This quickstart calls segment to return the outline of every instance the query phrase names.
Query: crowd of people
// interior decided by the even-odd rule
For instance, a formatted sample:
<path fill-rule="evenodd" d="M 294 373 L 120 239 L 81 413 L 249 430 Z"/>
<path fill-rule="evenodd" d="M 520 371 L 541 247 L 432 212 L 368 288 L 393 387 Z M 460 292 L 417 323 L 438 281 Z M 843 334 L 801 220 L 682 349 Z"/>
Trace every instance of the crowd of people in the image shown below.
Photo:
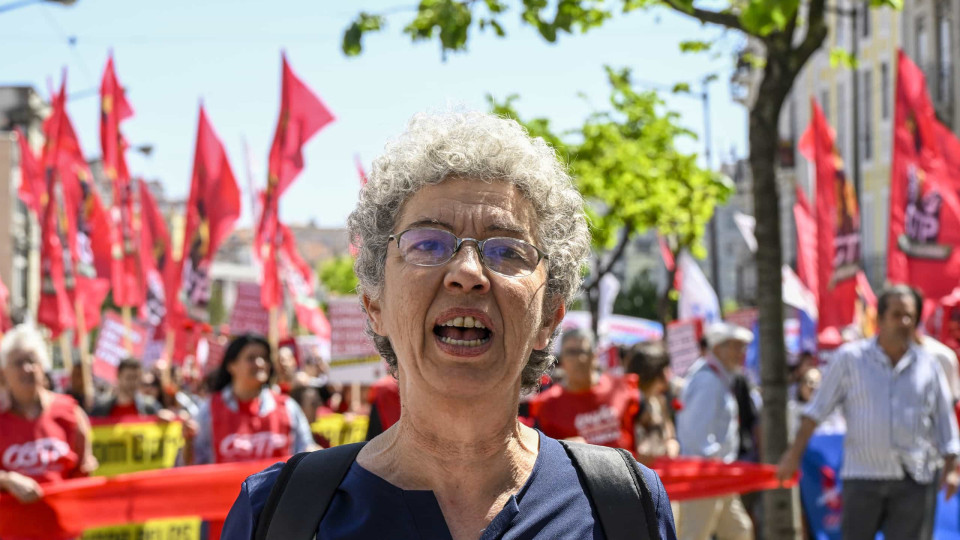
<path fill-rule="evenodd" d="M 674 376 L 664 342 L 646 342 L 618 349 L 619 366 L 600 368 L 598 340 L 589 329 L 569 329 L 555 342 L 567 306 L 576 293 L 589 240 L 581 199 L 551 150 L 509 121 L 475 113 L 418 117 L 378 163 L 349 225 L 359 252 L 356 267 L 369 330 L 391 375 L 363 389 L 331 384 L 322 358 L 297 358 L 291 349 L 274 350 L 264 337 L 247 334 L 232 337 L 215 369 L 192 377 L 162 361 L 146 369 L 134 357 L 119 362 L 115 385 L 93 391 L 81 370 L 65 388 L 54 388 L 48 345 L 36 329 L 22 324 L 0 339 L 0 489 L 27 503 L 43 496 L 43 485 L 89 474 L 98 466 L 91 449 L 90 417 L 154 416 L 158 422 L 182 421 L 185 443 L 177 461 L 182 466 L 283 457 L 336 444 L 312 432 L 311 424 L 328 412 L 367 415 L 369 444 L 352 449 L 335 491 L 306 528 L 327 536 L 371 537 L 386 525 L 401 538 L 432 530 L 438 537 L 475 538 L 481 533 L 511 530 L 519 537 L 603 537 L 607 526 L 584 485 L 603 475 L 587 466 L 612 454 L 583 454 L 595 445 L 626 450 L 636 460 L 614 457 L 639 484 L 650 537 L 687 540 L 753 540 L 763 519 L 755 495 L 728 495 L 669 504 L 663 485 L 651 469 L 659 460 L 686 457 L 722 462 L 759 461 L 763 396 L 744 371 L 746 351 L 755 336 L 747 329 L 723 321 L 706 326 L 699 359 L 682 378 Z M 843 469 L 844 539 L 868 539 L 881 530 L 889 540 L 930 539 L 937 491 L 942 484 L 951 496 L 960 482 L 955 463 L 960 448 L 955 407 L 960 388 L 956 354 L 920 332 L 922 298 L 911 288 L 895 285 L 878 296 L 878 336 L 849 343 L 828 354 L 802 353 L 791 368 L 789 418 L 794 443 L 780 459 L 777 475 L 792 478 L 818 425 L 839 420 L 847 424 Z M 277 464 L 247 479 L 224 527 L 225 538 L 251 538 L 263 511 L 285 465 Z M 286 479 L 305 475 L 293 461 Z"/>

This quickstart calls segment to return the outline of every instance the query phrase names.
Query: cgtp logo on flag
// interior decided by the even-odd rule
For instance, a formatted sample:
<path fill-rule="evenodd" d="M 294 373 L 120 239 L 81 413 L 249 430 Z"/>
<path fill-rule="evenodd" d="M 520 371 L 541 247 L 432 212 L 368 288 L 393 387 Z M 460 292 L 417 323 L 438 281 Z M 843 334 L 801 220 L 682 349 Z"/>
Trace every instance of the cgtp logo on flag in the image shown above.
<path fill-rule="evenodd" d="M 220 452 L 223 457 L 230 459 L 249 459 L 264 458 L 272 456 L 274 451 L 288 447 L 288 435 L 269 432 L 259 432 L 251 434 L 230 434 L 221 441 Z"/>
<path fill-rule="evenodd" d="M 939 192 L 932 186 L 925 182 L 925 172 L 914 164 L 909 164 L 907 170 L 907 199 L 905 207 L 905 232 L 898 237 L 898 245 L 902 251 L 912 257 L 939 260 L 944 260 L 949 258 L 953 246 L 936 243 L 940 233 L 940 216 L 943 203 L 943 199 Z"/>
<path fill-rule="evenodd" d="M 3 468 L 7 470 L 25 472 L 38 472 L 46 470 L 47 468 L 69 454 L 70 448 L 66 442 L 53 438 L 43 438 L 32 441 L 20 444 L 14 444 L 7 448 L 2 457 Z"/>

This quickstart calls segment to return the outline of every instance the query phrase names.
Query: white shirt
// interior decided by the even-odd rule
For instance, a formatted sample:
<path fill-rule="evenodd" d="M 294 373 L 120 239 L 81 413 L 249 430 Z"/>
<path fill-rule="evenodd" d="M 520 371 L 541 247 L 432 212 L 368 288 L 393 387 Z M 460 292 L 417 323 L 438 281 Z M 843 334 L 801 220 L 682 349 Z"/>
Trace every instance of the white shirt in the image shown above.
<path fill-rule="evenodd" d="M 732 375 L 714 358 L 708 356 L 698 360 L 691 368 L 686 385 L 681 395 L 682 408 L 677 415 L 677 436 L 682 455 L 713 458 L 728 462 L 735 461 L 738 455 L 740 443 L 739 436 L 739 408 L 731 389 Z"/>
<path fill-rule="evenodd" d="M 958 366 L 958 357 L 954 351 L 941 342 L 929 336 L 921 336 L 921 347 L 928 352 L 939 362 L 944 373 L 951 392 L 951 396 L 953 401 L 960 399 L 960 366 Z"/>

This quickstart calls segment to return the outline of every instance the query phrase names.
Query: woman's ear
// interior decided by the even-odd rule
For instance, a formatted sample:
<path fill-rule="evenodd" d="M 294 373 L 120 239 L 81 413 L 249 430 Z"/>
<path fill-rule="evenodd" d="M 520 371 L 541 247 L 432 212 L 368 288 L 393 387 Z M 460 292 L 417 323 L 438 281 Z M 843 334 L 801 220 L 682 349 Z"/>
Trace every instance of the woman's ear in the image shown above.
<path fill-rule="evenodd" d="M 370 325 L 373 332 L 379 335 L 385 335 L 382 329 L 382 310 L 379 301 L 371 299 L 368 295 L 364 294 L 361 297 L 362 303 L 370 321 Z"/>
<path fill-rule="evenodd" d="M 563 301 L 558 299 L 555 306 L 552 311 L 544 314 L 541 328 L 538 330 L 536 343 L 534 347 L 537 350 L 542 350 L 547 347 L 550 338 L 553 334 L 555 330 L 561 323 L 566 313 L 566 309 Z"/>

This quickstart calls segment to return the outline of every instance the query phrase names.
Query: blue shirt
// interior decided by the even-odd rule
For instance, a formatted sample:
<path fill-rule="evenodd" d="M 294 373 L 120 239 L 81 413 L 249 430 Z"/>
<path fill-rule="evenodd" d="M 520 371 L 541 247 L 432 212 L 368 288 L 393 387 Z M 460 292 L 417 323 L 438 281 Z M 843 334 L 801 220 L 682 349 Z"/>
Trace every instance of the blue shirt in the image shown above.
<path fill-rule="evenodd" d="M 604 534 L 571 461 L 562 446 L 555 440 L 540 433 L 540 450 L 529 479 L 516 495 L 511 496 L 504 507 L 485 529 L 480 540 L 559 539 L 605 539 Z M 400 489 L 354 463 L 334 496 L 318 530 L 317 540 L 336 539 L 341 540 L 379 538 L 432 539 L 451 539 L 450 534 L 436 498 L 432 491 L 411 491 Z M 247 478 L 226 520 L 221 537 L 225 540 L 245 540 L 253 538 L 257 519 L 284 464 L 279 463 Z M 660 535 L 663 540 L 677 540 L 669 501 L 659 477 L 651 469 L 641 466 L 645 480 L 652 492 Z"/>
<path fill-rule="evenodd" d="M 712 355 L 699 359 L 693 366 L 686 385 L 681 396 L 683 407 L 678 413 L 676 422 L 677 436 L 682 455 L 719 459 L 728 463 L 737 460 L 740 446 L 739 427 L 739 408 L 731 387 L 734 377 Z"/>
<path fill-rule="evenodd" d="M 960 440 L 949 387 L 939 362 L 921 347 L 913 344 L 895 366 L 874 339 L 856 341 L 843 346 L 828 365 L 821 384 L 803 414 L 819 423 L 838 407 L 842 409 L 847 425 L 844 447 L 844 462 L 840 473 L 843 478 L 868 479 L 903 479 L 905 470 L 915 482 L 926 484 L 933 481 L 944 456 L 957 455 L 960 450 Z"/>

